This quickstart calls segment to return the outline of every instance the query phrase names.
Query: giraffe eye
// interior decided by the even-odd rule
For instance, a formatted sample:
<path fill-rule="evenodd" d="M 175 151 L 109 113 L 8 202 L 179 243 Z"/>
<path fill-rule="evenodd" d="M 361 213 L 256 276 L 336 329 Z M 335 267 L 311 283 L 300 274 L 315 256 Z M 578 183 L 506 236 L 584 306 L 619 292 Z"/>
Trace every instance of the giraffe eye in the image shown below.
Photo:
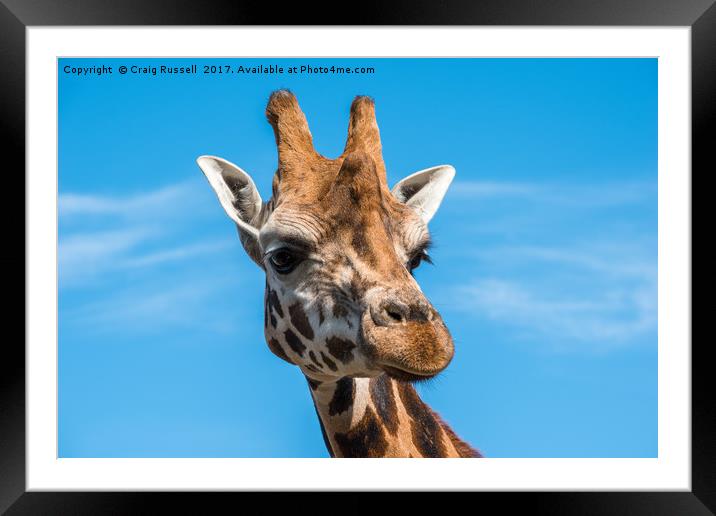
<path fill-rule="evenodd" d="M 423 251 L 422 251 L 415 254 L 410 260 L 408 264 L 408 268 L 411 272 L 418 267 L 424 261 L 429 262 L 427 263 L 432 263 L 428 255 Z"/>
<path fill-rule="evenodd" d="M 276 272 L 280 274 L 286 274 L 291 272 L 300 263 L 301 259 L 297 254 L 286 248 L 282 248 L 277 250 L 271 254 L 269 261 Z"/>

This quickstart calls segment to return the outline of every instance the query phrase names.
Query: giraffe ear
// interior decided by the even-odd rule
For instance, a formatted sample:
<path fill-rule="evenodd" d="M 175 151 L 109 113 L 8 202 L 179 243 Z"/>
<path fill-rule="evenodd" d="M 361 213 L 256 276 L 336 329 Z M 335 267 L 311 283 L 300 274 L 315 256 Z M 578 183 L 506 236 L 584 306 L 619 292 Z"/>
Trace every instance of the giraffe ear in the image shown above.
<path fill-rule="evenodd" d="M 449 165 L 441 165 L 414 173 L 398 182 L 392 189 L 393 195 L 400 201 L 413 208 L 418 212 L 425 223 L 429 222 L 437 210 L 455 174 L 455 169 Z"/>
<path fill-rule="evenodd" d="M 262 206 L 262 199 L 251 177 L 243 170 L 229 161 L 213 156 L 202 156 L 197 159 L 198 165 L 210 183 L 227 215 L 236 223 L 242 243 L 252 259 L 260 264 L 259 227 L 258 221 Z"/>

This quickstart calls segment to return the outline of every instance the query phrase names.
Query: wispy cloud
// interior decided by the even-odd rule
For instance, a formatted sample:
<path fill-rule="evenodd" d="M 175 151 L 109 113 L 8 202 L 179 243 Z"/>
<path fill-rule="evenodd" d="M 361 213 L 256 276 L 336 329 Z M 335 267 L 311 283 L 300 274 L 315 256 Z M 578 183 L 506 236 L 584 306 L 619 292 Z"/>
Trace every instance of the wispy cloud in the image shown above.
<path fill-rule="evenodd" d="M 117 267 L 122 261 L 127 259 L 127 255 L 142 242 L 147 240 L 153 234 L 150 229 L 143 227 L 132 227 L 130 228 L 73 234 L 60 238 L 58 246 L 58 269 L 61 286 L 80 283 L 98 276 L 107 271 Z"/>
<path fill-rule="evenodd" d="M 493 199 L 497 200 L 516 199 L 540 203 L 548 203 L 569 206 L 591 207 L 620 205 L 637 203 L 656 199 L 657 188 L 656 181 L 646 181 L 612 182 L 581 184 L 568 184 L 537 182 L 470 181 L 457 181 L 451 186 L 450 193 L 451 198 L 458 200 L 476 200 Z"/>
<path fill-rule="evenodd" d="M 189 182 L 166 186 L 155 190 L 127 196 L 100 196 L 84 194 L 64 193 L 59 197 L 60 236 L 58 248 L 59 281 L 62 292 L 60 306 L 63 325 L 79 329 L 84 334 L 114 334 L 151 335 L 169 331 L 183 332 L 192 329 L 222 333 L 236 330 L 237 315 L 222 309 L 223 299 L 233 296 L 240 278 L 227 274 L 224 269 L 206 268 L 208 261 L 227 267 L 231 262 L 205 257 L 232 250 L 239 244 L 229 231 L 213 237 L 206 229 L 221 216 L 217 205 L 205 202 L 212 197 L 206 185 Z M 215 209 L 196 209 L 201 203 Z M 220 227 L 225 230 L 228 222 Z"/>
<path fill-rule="evenodd" d="M 528 337 L 550 338 L 553 349 L 568 350 L 583 350 L 582 344 L 588 343 L 591 350 L 604 351 L 614 348 L 655 329 L 657 320 L 656 293 L 655 285 L 643 285 L 634 289 L 610 288 L 586 298 L 557 295 L 509 280 L 498 278 L 485 278 L 458 289 L 467 299 L 470 310 L 483 315 L 494 321 L 515 328 L 522 339 Z"/>
<path fill-rule="evenodd" d="M 228 313 L 222 300 L 237 289 L 237 279 L 217 278 L 208 279 L 204 276 L 190 278 L 183 275 L 181 284 L 173 284 L 170 278 L 161 278 L 148 284 L 138 283 L 113 289 L 109 295 L 94 297 L 91 302 L 76 304 L 65 309 L 62 313 L 63 324 L 82 328 L 82 333 L 100 335 L 122 333 L 149 335 L 164 334 L 169 331 L 199 330 L 203 333 L 210 332 L 224 334 L 235 332 L 242 315 L 238 313 Z"/>
<path fill-rule="evenodd" d="M 199 205 L 197 191 L 202 191 L 200 183 L 192 180 L 166 186 L 153 191 L 117 196 L 71 193 L 61 193 L 58 198 L 58 212 L 60 219 L 71 221 L 73 217 L 82 216 L 108 216 L 139 219 L 151 217 L 173 217 L 180 213 L 190 213 Z"/>
<path fill-rule="evenodd" d="M 459 230 L 465 244 L 445 254 L 473 260 L 474 276 L 444 289 L 446 305 L 462 311 L 464 315 L 489 321 L 504 335 L 536 343 L 553 350 L 603 351 L 631 346 L 656 332 L 657 320 L 657 287 L 656 226 L 657 185 L 654 181 L 608 181 L 597 183 L 467 181 L 455 183 L 451 193 L 461 216 Z M 460 305 L 451 305 L 450 299 L 462 299 Z"/>
<path fill-rule="evenodd" d="M 115 274 L 122 271 L 158 267 L 162 265 L 228 249 L 233 243 L 228 237 L 196 239 L 196 235 L 183 235 L 184 222 L 179 220 L 195 222 L 208 213 L 196 208 L 206 197 L 206 191 L 193 181 L 166 186 L 153 191 L 121 196 L 104 196 L 69 193 L 62 193 L 59 198 L 59 218 L 61 227 L 58 248 L 59 279 L 61 288 L 91 286 L 110 273 Z"/>
<path fill-rule="evenodd" d="M 170 262 L 183 260 L 206 254 L 222 251 L 230 248 L 235 245 L 235 241 L 231 241 L 228 239 L 205 242 L 202 242 L 176 247 L 165 249 L 139 256 L 129 258 L 123 263 L 123 267 L 147 267 L 154 266 Z"/>
<path fill-rule="evenodd" d="M 155 233 L 147 229 L 140 228 L 123 231 L 111 231 L 99 233 L 84 233 L 71 236 L 59 243 L 58 250 L 58 259 L 60 287 L 90 285 L 103 275 L 129 269 L 149 268 L 172 262 L 176 262 L 229 249 L 235 244 L 227 239 L 207 241 L 172 247 L 161 247 L 155 251 L 144 251 L 140 248 L 142 244 L 151 243 Z"/>
<path fill-rule="evenodd" d="M 538 186 L 527 183 L 518 183 L 491 181 L 457 181 L 450 187 L 450 193 L 451 197 L 462 198 L 485 198 L 524 197 L 537 194 L 540 189 Z"/>
<path fill-rule="evenodd" d="M 485 262 L 498 264 L 491 274 L 475 278 L 465 284 L 452 287 L 451 293 L 463 300 L 459 308 L 472 316 L 489 320 L 523 340 L 549 341 L 551 349 L 578 351 L 605 351 L 631 344 L 637 339 L 656 330 L 657 318 L 657 268 L 655 259 L 650 259 L 648 253 L 635 251 L 636 245 L 611 243 L 600 247 L 596 245 L 583 249 L 530 246 L 507 246 L 474 252 Z"/>
<path fill-rule="evenodd" d="M 651 280 L 656 278 L 657 266 L 655 260 L 650 259 L 645 245 L 638 242 L 626 243 L 620 241 L 610 243 L 592 243 L 587 246 L 577 247 L 555 247 L 532 245 L 495 246 L 484 249 L 473 249 L 470 254 L 483 260 L 495 263 L 519 265 L 524 264 L 533 265 L 540 261 L 555 266 L 569 267 L 588 270 L 592 273 L 602 274 L 606 276 L 614 277 Z"/>

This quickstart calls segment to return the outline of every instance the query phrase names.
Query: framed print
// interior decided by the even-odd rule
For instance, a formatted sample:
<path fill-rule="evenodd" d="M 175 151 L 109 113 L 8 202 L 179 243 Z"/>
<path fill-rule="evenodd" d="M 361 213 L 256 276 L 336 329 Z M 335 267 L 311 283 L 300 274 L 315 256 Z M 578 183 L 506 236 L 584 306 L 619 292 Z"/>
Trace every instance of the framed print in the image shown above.
<path fill-rule="evenodd" d="M 10 514 L 136 512 L 169 491 L 203 491 L 188 502 L 203 512 L 214 491 L 469 491 L 529 511 L 605 514 L 709 514 L 713 509 L 713 385 L 703 344 L 692 338 L 691 265 L 692 168 L 713 168 L 708 130 L 713 123 L 716 6 L 694 1 L 678 6 L 641 2 L 596 7 L 586 2 L 526 9 L 523 4 L 386 9 L 348 26 L 326 19 L 189 3 L 165 13 L 160 5 L 34 4 L 7 1 L 2 8 L 3 131 L 24 201 L 25 340 L 9 341 L 3 395 L 2 507 Z M 8 202 L 8 222 L 21 207 Z"/>

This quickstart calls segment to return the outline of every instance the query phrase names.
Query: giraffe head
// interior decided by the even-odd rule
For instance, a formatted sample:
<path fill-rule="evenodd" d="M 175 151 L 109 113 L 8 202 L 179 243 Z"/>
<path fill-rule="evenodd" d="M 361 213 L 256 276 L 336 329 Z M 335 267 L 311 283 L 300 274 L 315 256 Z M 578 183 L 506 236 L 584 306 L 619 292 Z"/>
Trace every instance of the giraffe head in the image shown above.
<path fill-rule="evenodd" d="M 236 223 L 242 244 L 250 257 L 266 272 L 264 333 L 270 350 L 284 360 L 299 366 L 308 377 L 318 381 L 346 377 L 376 376 L 384 372 L 393 377 L 408 381 L 430 378 L 446 368 L 453 355 L 453 342 L 443 320 L 421 291 L 411 271 L 428 258 L 429 235 L 427 227 L 455 174 L 452 166 L 439 166 L 411 174 L 389 190 L 373 100 L 358 96 L 351 105 L 347 141 L 342 156 L 332 160 L 316 153 L 306 119 L 293 93 L 283 90 L 272 93 L 265 112 L 274 130 L 278 152 L 278 169 L 274 177 L 272 198 L 264 204 L 250 176 L 234 164 L 216 157 L 202 156 L 197 161 L 230 218 Z"/>

